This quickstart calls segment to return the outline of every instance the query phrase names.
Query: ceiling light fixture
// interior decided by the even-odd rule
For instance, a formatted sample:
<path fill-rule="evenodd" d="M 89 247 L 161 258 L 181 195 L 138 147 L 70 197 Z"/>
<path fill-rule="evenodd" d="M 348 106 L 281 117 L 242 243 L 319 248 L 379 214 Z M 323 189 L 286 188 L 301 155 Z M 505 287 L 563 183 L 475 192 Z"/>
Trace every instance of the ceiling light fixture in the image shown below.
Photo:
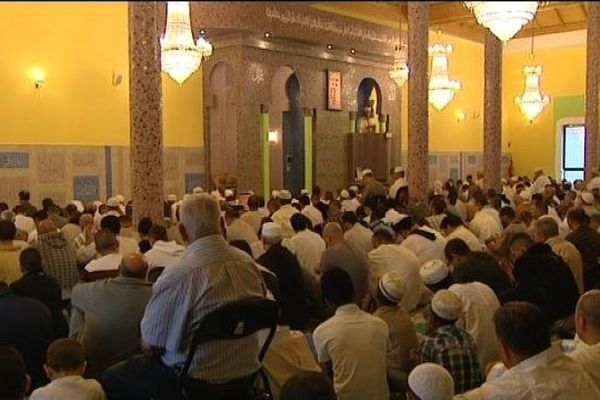
<path fill-rule="evenodd" d="M 212 53 L 212 45 L 203 37 L 199 38 L 195 44 L 192 34 L 190 19 L 190 6 L 188 1 L 178 1 L 176 2 L 167 2 L 167 18 L 165 34 L 160 38 L 161 52 L 161 67 L 172 79 L 181 84 L 194 72 L 198 69 L 202 61 L 209 57 Z"/>
<path fill-rule="evenodd" d="M 538 8 L 543 2 L 533 1 L 465 1 L 464 5 L 474 13 L 478 23 L 488 29 L 504 43 L 514 37 L 519 30 L 533 19 Z"/>
<path fill-rule="evenodd" d="M 398 87 L 402 87 L 408 79 L 409 75 L 409 68 L 407 65 L 406 46 L 402 45 L 402 17 L 400 12 L 399 27 L 399 43 L 395 46 L 394 57 L 394 61 L 392 67 L 389 71 L 389 75 L 390 79 L 394 80 L 398 86 Z"/>
<path fill-rule="evenodd" d="M 461 82 L 449 79 L 448 66 L 448 56 L 453 50 L 452 44 L 434 44 L 429 47 L 429 52 L 432 57 L 430 77 L 428 86 L 429 98 L 429 102 L 436 110 L 441 111 L 452 101 L 456 93 L 461 87 Z"/>
<path fill-rule="evenodd" d="M 519 96 L 515 96 L 515 103 L 530 123 L 543 111 L 545 107 L 550 101 L 549 95 L 543 95 L 540 90 L 540 79 L 542 71 L 542 66 L 530 64 L 525 66 L 523 70 L 525 77 L 525 85 L 523 94 Z M 534 40 L 533 29 L 532 34 L 530 60 L 534 62 Z"/>

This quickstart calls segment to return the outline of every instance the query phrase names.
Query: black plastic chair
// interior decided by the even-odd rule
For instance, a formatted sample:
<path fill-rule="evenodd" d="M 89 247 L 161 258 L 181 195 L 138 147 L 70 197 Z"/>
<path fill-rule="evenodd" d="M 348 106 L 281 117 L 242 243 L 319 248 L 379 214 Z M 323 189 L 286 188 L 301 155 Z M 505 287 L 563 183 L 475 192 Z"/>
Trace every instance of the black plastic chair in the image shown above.
<path fill-rule="evenodd" d="M 147 278 L 148 281 L 152 283 L 156 282 L 156 281 L 166 268 L 163 266 L 157 266 L 159 267 L 154 267 L 148 271 Z"/>
<path fill-rule="evenodd" d="M 251 397 L 255 399 L 273 399 L 267 377 L 262 367 L 262 362 L 276 331 L 279 310 L 276 302 L 262 297 L 249 297 L 226 304 L 213 311 L 200 321 L 195 331 L 185 364 L 180 371 L 179 380 L 179 392 L 180 398 L 189 398 L 194 393 L 188 393 L 188 389 L 195 380 L 188 377 L 188 372 L 196 352 L 197 346 L 216 340 L 237 340 L 251 335 L 261 330 L 269 329 L 268 335 L 259 353 L 258 357 L 261 367 L 246 379 L 249 390 L 259 374 L 263 384 L 263 388 L 260 393 L 253 393 Z"/>

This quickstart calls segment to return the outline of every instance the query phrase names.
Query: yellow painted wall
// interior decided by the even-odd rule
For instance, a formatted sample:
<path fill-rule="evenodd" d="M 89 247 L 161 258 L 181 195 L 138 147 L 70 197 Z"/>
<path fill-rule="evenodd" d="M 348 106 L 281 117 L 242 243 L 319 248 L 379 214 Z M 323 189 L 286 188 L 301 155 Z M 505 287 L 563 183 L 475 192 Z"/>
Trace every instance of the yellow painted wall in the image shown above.
<path fill-rule="evenodd" d="M 437 43 L 453 44 L 454 49 L 449 58 L 449 68 L 450 78 L 461 82 L 461 89 L 450 104 L 440 112 L 429 105 L 429 145 L 430 151 L 482 151 L 483 145 L 483 122 L 484 48 L 481 44 L 448 35 L 438 33 L 431 31 L 429 37 L 430 45 Z M 402 90 L 403 99 L 401 104 L 402 136 L 402 150 L 407 152 L 407 137 L 408 125 L 407 105 L 407 90 L 405 85 Z M 458 123 L 456 116 L 458 111 L 463 112 L 466 118 Z M 503 140 L 503 150 L 506 150 L 506 140 Z"/>
<path fill-rule="evenodd" d="M 0 144 L 129 145 L 128 48 L 127 2 L 16 3 L 2 2 L 0 6 L 0 37 L 4 38 L 0 66 L 0 120 L 2 124 Z M 202 146 L 202 73 L 196 73 L 180 87 L 163 74 L 163 98 L 164 140 L 165 146 Z M 36 69 L 44 70 L 46 82 L 40 90 L 34 89 L 32 73 Z M 123 74 L 122 83 L 116 87 L 112 85 L 113 70 Z"/>
<path fill-rule="evenodd" d="M 585 94 L 586 49 L 584 44 L 577 46 L 540 50 L 535 52 L 535 63 L 542 65 L 541 92 L 550 95 L 550 103 L 546 108 L 532 123 L 528 122 L 514 103 L 514 96 L 522 94 L 524 87 L 524 77 L 521 70 L 529 61 L 528 53 L 516 54 L 505 54 L 503 61 L 503 113 L 506 117 L 503 127 L 503 132 L 511 142 L 511 149 L 516 174 L 526 174 L 531 176 L 535 168 L 539 166 L 549 173 L 556 175 L 555 164 L 556 132 L 554 112 L 556 97 L 579 95 Z"/>

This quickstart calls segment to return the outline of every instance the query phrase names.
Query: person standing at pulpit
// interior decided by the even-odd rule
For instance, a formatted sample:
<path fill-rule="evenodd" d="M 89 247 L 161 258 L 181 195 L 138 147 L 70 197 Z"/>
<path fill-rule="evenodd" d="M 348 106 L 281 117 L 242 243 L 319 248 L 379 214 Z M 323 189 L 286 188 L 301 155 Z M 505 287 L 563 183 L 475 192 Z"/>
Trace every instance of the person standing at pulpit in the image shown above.
<path fill-rule="evenodd" d="M 359 130 L 358 128 L 359 133 L 377 133 L 378 119 L 372 106 L 365 106 L 363 110 L 363 114 L 360 118 L 358 122 L 359 122 Z"/>

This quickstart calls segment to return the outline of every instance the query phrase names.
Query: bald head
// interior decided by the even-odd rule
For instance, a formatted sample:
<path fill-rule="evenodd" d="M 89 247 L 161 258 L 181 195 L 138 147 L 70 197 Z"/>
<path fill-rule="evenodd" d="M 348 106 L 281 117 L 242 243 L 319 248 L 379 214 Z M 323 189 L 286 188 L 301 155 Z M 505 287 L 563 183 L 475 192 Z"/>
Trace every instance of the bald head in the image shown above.
<path fill-rule="evenodd" d="M 576 328 L 577 334 L 587 345 L 592 345 L 600 342 L 600 290 L 594 289 L 583 294 L 578 301 L 576 309 Z"/>
<path fill-rule="evenodd" d="M 323 230 L 323 238 L 327 245 L 329 247 L 344 241 L 343 230 L 339 223 L 327 223 Z"/>
<path fill-rule="evenodd" d="M 42 235 L 47 233 L 56 232 L 57 228 L 55 224 L 50 220 L 44 220 L 39 223 L 38 228 L 38 235 Z"/>
<path fill-rule="evenodd" d="M 124 277 L 133 278 L 144 279 L 146 276 L 148 268 L 148 264 L 146 260 L 142 254 L 135 252 L 123 257 L 119 267 L 119 271 L 120 275 Z"/>

